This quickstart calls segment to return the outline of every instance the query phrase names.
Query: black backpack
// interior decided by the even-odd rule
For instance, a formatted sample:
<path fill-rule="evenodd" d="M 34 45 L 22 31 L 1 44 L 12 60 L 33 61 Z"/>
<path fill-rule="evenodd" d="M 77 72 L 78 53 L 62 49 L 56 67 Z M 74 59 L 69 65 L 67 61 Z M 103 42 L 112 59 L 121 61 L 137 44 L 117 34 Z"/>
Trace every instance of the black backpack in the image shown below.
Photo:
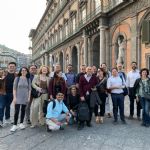
<path fill-rule="evenodd" d="M 47 108 L 49 103 L 52 102 L 53 103 L 53 107 L 52 108 L 54 109 L 56 105 L 56 104 L 55 100 L 49 100 L 51 101 L 47 100 L 44 100 L 43 108 L 44 118 L 46 116 L 47 112 Z"/>
<path fill-rule="evenodd" d="M 90 119 L 90 113 L 89 108 L 86 102 L 80 102 L 80 104 L 78 106 L 78 117 L 79 121 L 89 121 Z"/>

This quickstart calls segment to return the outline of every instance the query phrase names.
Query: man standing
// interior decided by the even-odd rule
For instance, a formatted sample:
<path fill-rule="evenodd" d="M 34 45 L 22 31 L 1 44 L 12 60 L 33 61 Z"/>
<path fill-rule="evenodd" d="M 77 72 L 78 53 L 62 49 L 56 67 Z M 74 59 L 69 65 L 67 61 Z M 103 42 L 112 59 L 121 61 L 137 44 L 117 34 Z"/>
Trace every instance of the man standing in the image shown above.
<path fill-rule="evenodd" d="M 50 78 L 53 78 L 55 72 L 57 73 L 61 73 L 61 76 L 65 79 L 63 80 L 67 81 L 67 78 L 64 72 L 63 74 L 61 68 L 60 64 L 56 64 L 54 70 L 54 72 L 51 72 L 50 74 Z"/>
<path fill-rule="evenodd" d="M 86 66 L 85 65 L 81 65 L 80 68 L 80 73 L 77 74 L 76 79 L 76 87 L 79 88 L 79 83 L 80 77 L 86 73 Z"/>
<path fill-rule="evenodd" d="M 28 103 L 26 107 L 26 118 L 27 124 L 31 124 L 30 119 L 30 109 L 32 102 L 32 98 L 33 100 L 32 94 L 30 100 Z M 37 66 L 36 65 L 32 65 L 29 67 L 30 76 L 31 84 L 33 79 L 35 74 L 36 76 L 37 72 Z"/>
<path fill-rule="evenodd" d="M 127 86 L 129 89 L 130 106 L 130 114 L 129 119 L 133 119 L 134 111 L 134 105 L 135 95 L 134 90 L 133 86 L 134 88 L 134 84 L 136 80 L 136 79 L 140 78 L 139 70 L 137 68 L 137 64 L 136 62 L 132 62 L 131 65 L 132 69 L 127 75 Z M 139 101 L 135 102 L 137 103 L 137 119 L 140 120 L 141 120 L 140 117 L 141 110 L 141 106 Z"/>
<path fill-rule="evenodd" d="M 67 78 L 66 84 L 67 82 L 67 88 L 72 87 L 70 86 L 75 85 L 76 76 L 74 72 L 73 74 L 73 68 L 71 64 L 69 64 L 67 68 L 68 72 L 65 74 Z"/>
<path fill-rule="evenodd" d="M 5 123 L 7 124 L 11 123 L 10 118 L 10 106 L 12 102 L 13 98 L 13 83 L 16 76 L 16 72 L 15 74 L 16 68 L 16 63 L 14 62 L 10 62 L 8 65 L 8 72 L 5 78 L 5 83 L 6 93 L 6 97 L 4 109 L 5 119 Z"/>
<path fill-rule="evenodd" d="M 112 71 L 112 76 L 108 78 L 107 83 L 107 87 L 110 91 L 111 89 L 111 96 L 113 104 L 113 110 L 114 120 L 114 124 L 117 124 L 118 122 L 118 109 L 119 107 L 120 117 L 120 118 L 123 124 L 127 124 L 126 123 L 124 115 L 124 100 L 123 89 L 125 85 L 125 80 L 123 83 L 122 80 L 118 74 L 117 68 L 113 68 Z"/>
<path fill-rule="evenodd" d="M 79 80 L 79 85 L 80 97 L 81 101 L 86 101 L 86 102 L 88 105 L 90 113 L 90 119 L 91 120 L 87 121 L 87 126 L 90 127 L 91 127 L 92 112 L 93 112 L 92 108 L 90 106 L 90 95 L 92 91 L 92 88 L 96 87 L 97 83 L 97 79 L 95 75 L 92 75 L 92 67 L 87 67 L 86 70 L 86 74 L 82 75 Z M 78 128 L 79 130 L 83 128 L 84 126 L 84 122 L 81 122 L 80 120 Z"/>

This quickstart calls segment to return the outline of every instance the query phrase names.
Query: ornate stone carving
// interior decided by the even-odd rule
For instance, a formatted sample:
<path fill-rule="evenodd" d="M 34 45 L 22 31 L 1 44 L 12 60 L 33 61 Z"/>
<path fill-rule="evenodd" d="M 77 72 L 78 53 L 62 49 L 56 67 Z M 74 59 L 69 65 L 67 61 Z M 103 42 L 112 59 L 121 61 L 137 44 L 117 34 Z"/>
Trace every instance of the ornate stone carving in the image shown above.
<path fill-rule="evenodd" d="M 124 9 L 121 11 L 112 16 L 111 17 L 109 24 L 111 26 L 119 22 L 121 22 L 121 20 L 127 17 L 129 17 L 129 15 L 133 15 L 138 12 L 146 8 L 150 7 L 150 0 L 138 0 L 138 1 L 127 6 L 126 9 Z"/>

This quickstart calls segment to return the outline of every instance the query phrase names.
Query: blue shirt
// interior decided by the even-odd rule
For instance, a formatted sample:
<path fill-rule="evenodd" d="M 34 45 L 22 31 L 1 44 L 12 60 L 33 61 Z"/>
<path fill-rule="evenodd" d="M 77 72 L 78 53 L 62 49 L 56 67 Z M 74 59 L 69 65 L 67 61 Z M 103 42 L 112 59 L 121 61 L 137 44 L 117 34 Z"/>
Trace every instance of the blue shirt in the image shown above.
<path fill-rule="evenodd" d="M 65 113 L 69 112 L 68 108 L 67 108 L 63 102 L 64 101 L 58 101 L 57 99 L 55 100 L 56 104 L 54 110 L 53 107 L 53 102 L 51 102 L 48 104 L 46 118 L 51 119 L 52 118 L 56 118 L 60 116 L 62 112 L 66 112 Z"/>
<path fill-rule="evenodd" d="M 67 78 L 67 82 L 66 80 L 67 83 L 68 88 L 69 87 L 73 85 L 75 85 L 75 77 L 76 77 L 74 73 L 70 72 L 71 73 L 67 73 L 65 74 Z"/>

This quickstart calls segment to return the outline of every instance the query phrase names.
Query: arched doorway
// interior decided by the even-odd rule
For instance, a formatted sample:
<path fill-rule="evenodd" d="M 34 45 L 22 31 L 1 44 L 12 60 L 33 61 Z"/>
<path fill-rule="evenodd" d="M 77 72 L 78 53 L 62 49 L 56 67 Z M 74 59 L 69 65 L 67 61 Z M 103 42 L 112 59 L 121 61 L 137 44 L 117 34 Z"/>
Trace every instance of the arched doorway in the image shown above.
<path fill-rule="evenodd" d="M 78 51 L 75 45 L 72 50 L 72 62 L 73 68 L 75 73 L 77 73 L 78 69 L 78 60 L 77 53 Z"/>
<path fill-rule="evenodd" d="M 100 64 L 100 35 L 99 35 L 94 39 L 93 46 L 93 50 L 92 61 L 94 66 L 99 67 L 100 66 L 99 62 Z"/>
<path fill-rule="evenodd" d="M 63 54 L 64 53 L 60 52 L 59 57 L 59 62 L 62 70 L 63 72 Z"/>

